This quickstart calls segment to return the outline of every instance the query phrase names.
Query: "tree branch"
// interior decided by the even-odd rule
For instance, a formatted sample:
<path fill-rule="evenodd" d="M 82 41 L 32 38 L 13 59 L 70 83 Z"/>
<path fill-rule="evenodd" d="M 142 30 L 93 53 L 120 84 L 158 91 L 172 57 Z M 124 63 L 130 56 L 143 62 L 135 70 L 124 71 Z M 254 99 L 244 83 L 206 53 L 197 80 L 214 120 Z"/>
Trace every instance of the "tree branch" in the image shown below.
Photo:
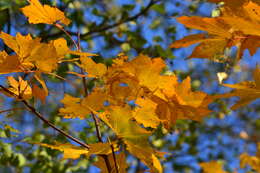
<path fill-rule="evenodd" d="M 114 162 L 115 170 L 116 168 L 116 173 L 119 173 L 118 166 L 115 153 L 113 144 L 111 144 L 112 154 Z"/>
<path fill-rule="evenodd" d="M 162 0 L 151 0 L 145 8 L 144 8 L 138 13 L 137 14 L 127 18 L 126 19 L 122 19 L 117 22 L 113 24 L 97 28 L 95 28 L 83 34 L 80 34 L 80 37 L 83 38 L 85 37 L 93 34 L 96 33 L 104 32 L 105 31 L 116 27 L 120 25 L 137 19 L 141 16 L 146 14 L 152 6 L 161 1 Z M 64 33 L 63 32 L 59 32 L 51 35 L 48 35 L 48 37 L 55 37 L 55 38 L 60 36 Z M 73 32 L 68 31 L 69 34 L 72 35 L 77 36 L 78 34 L 79 33 Z"/>
<path fill-rule="evenodd" d="M 89 145 L 86 144 L 74 137 L 68 134 L 64 131 L 60 129 L 53 124 L 42 115 L 38 112 L 36 110 L 33 106 L 29 105 L 29 103 L 25 100 L 24 100 L 6 88 L 4 86 L 0 85 L 0 89 L 1 88 L 6 92 L 11 95 L 15 97 L 15 98 L 22 99 L 21 102 L 35 115 L 40 119 L 46 124 L 66 137 L 77 143 L 83 147 L 88 149 L 90 148 Z"/>
<path fill-rule="evenodd" d="M 94 114 L 92 112 L 91 114 L 95 124 L 97 139 L 98 137 L 99 142 L 103 143 L 102 137 L 100 131 L 98 121 Z M 100 156 L 104 159 L 107 169 L 108 173 L 111 173 L 112 171 L 112 170 L 109 160 L 108 156 L 103 154 L 100 154 Z M 84 90 L 85 92 L 85 96 L 89 95 L 88 94 L 88 91 L 86 82 L 86 78 L 84 77 L 82 77 L 82 81 Z M 82 71 L 83 73 L 83 70 Z"/>

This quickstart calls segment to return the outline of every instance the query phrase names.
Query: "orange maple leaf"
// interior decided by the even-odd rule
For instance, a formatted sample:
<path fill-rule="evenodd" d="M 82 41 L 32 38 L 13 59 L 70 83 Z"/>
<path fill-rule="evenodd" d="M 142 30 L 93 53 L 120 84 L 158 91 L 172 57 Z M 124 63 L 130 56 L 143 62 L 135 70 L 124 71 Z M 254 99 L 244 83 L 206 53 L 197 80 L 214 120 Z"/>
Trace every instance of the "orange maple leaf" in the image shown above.
<path fill-rule="evenodd" d="M 58 9 L 54 7 L 52 7 L 48 5 L 43 5 L 37 0 L 29 0 L 30 5 L 27 6 L 21 9 L 25 16 L 26 16 L 29 18 L 29 22 L 35 24 L 41 23 L 50 24 L 54 24 L 58 22 L 60 22 L 66 25 L 70 24 L 70 20 L 69 19 L 65 17 L 64 13 Z"/>
<path fill-rule="evenodd" d="M 62 151 L 64 154 L 63 159 L 78 159 L 81 155 L 85 154 L 83 155 L 89 156 L 95 154 L 105 154 L 107 155 L 111 153 L 112 152 L 111 147 L 112 144 L 116 152 L 118 150 L 118 146 L 114 143 L 110 144 L 111 143 L 99 143 L 89 144 L 90 147 L 89 150 L 85 148 L 77 146 L 70 144 L 56 144 L 50 145 L 52 144 L 38 143 L 34 143 L 41 146 Z"/>
<path fill-rule="evenodd" d="M 207 58 L 216 61 L 221 61 L 225 60 L 224 52 L 225 48 L 229 48 L 233 46 L 238 46 L 237 56 L 237 60 L 240 60 L 242 56 L 245 49 L 249 49 L 251 55 L 255 54 L 259 46 L 260 42 L 260 33 L 256 26 L 260 26 L 259 21 L 260 17 L 258 12 L 260 8 L 257 4 L 251 2 L 244 5 L 241 11 L 244 15 L 239 16 L 235 14 L 230 15 L 230 13 L 224 14 L 220 17 L 210 18 L 199 17 L 195 16 L 191 17 L 184 16 L 177 18 L 179 22 L 190 28 L 201 30 L 208 32 L 208 34 L 197 34 L 188 36 L 171 44 L 170 47 L 175 48 L 186 47 L 196 43 L 200 43 L 195 48 L 192 53 L 188 58 Z"/>
<path fill-rule="evenodd" d="M 230 93 L 223 94 L 222 98 L 223 97 L 230 97 L 237 96 L 241 99 L 235 104 L 230 108 L 234 110 L 246 105 L 255 100 L 259 98 L 260 98 L 260 68 L 258 67 L 257 66 L 253 73 L 254 81 L 245 81 L 240 83 L 234 84 L 223 84 L 221 85 L 235 89 Z"/>
<path fill-rule="evenodd" d="M 27 100 L 32 98 L 32 90 L 30 86 L 27 81 L 24 80 L 19 76 L 18 80 L 11 76 L 10 75 L 7 79 L 10 86 L 8 89 L 9 91 L 13 93 L 13 95 L 10 94 L 10 93 L 3 91 L 5 90 L 0 90 L 0 92 L 1 92 L 6 95 L 10 97 L 14 97 L 18 100 Z"/>
<path fill-rule="evenodd" d="M 212 172 L 217 173 L 226 173 L 228 172 L 224 171 L 222 167 L 224 167 L 221 165 L 224 165 L 220 162 L 215 161 L 212 161 L 208 162 L 204 162 L 200 163 L 200 165 L 203 171 L 203 173 L 214 173 Z"/>
<path fill-rule="evenodd" d="M 162 167 L 157 157 L 155 157 L 159 154 L 151 148 L 148 142 L 148 138 L 151 133 L 140 127 L 136 122 L 132 121 L 133 116 L 132 113 L 131 108 L 128 106 L 123 107 L 117 106 L 111 106 L 106 112 L 102 113 L 99 114 L 99 117 L 115 132 L 118 137 L 122 138 L 124 142 L 127 146 L 127 150 L 132 154 L 138 158 L 151 169 L 151 172 L 160 173 L 162 172 Z"/>
<path fill-rule="evenodd" d="M 122 152 L 118 154 L 115 154 L 116 162 L 118 168 L 117 169 L 120 173 L 127 173 L 126 169 L 128 166 L 126 162 L 126 157 L 124 153 Z M 94 162 L 93 165 L 99 168 L 100 170 L 101 168 L 101 173 L 109 173 L 107 169 L 107 167 L 105 163 L 103 158 L 100 156 L 98 156 L 98 161 Z M 115 164 L 113 164 L 115 161 L 113 155 L 114 154 L 109 154 L 108 157 L 111 168 L 112 171 L 110 172 L 117 172 L 116 170 Z"/>

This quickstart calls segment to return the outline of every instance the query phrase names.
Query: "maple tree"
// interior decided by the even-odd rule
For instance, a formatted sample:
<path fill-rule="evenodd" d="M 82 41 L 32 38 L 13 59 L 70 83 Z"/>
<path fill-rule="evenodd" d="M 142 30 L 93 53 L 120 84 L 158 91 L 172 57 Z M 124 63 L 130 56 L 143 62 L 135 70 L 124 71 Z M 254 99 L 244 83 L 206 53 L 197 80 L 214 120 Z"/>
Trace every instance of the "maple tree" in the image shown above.
<path fill-rule="evenodd" d="M 68 41 L 62 37 L 46 41 L 39 37 L 32 36 L 31 34 L 25 35 L 18 33 L 14 36 L 1 31 L 0 36 L 6 46 L 11 49 L 14 53 L 0 52 L 0 74 L 8 76 L 5 84 L 0 84 L 0 92 L 7 97 L 11 97 L 17 102 L 21 102 L 23 106 L 47 125 L 74 143 L 51 142 L 53 143 L 26 141 L 30 144 L 61 151 L 64 153 L 63 159 L 82 159 L 82 157 L 91 158 L 93 154 L 98 157 L 93 164 L 103 172 L 126 172 L 129 166 L 126 161 L 127 153 L 139 159 L 151 172 L 163 172 L 163 166 L 160 161 L 169 153 L 157 150 L 149 143 L 149 138 L 152 134 L 157 132 L 159 128 L 167 134 L 172 132 L 178 121 L 189 120 L 200 122 L 212 112 L 209 105 L 218 99 L 237 97 L 241 98 L 230 109 L 235 110 L 247 105 L 260 97 L 260 67 L 256 66 L 253 73 L 253 81 L 246 81 L 236 84 L 223 83 L 219 85 L 235 89 L 233 91 L 222 94 L 218 93 L 208 94 L 202 91 L 193 91 L 191 84 L 191 77 L 189 76 L 180 81 L 177 75 L 166 71 L 167 65 L 161 57 L 152 58 L 142 53 L 133 58 L 121 53 L 108 64 L 93 61 L 99 55 L 83 51 L 79 41 L 75 41 L 71 33 L 64 28 L 72 22 L 59 8 L 41 4 L 38 0 L 29 0 L 27 5 L 20 10 L 28 18 L 28 22 L 32 24 L 45 24 L 52 25 L 67 36 L 73 44 L 74 48 L 68 47 Z M 260 18 L 260 7 L 258 1 L 232 1 L 226 0 L 220 9 L 220 15 L 216 17 L 208 17 L 186 16 L 178 17 L 177 21 L 189 28 L 206 31 L 206 34 L 193 34 L 176 41 L 169 46 L 173 48 L 187 47 L 195 43 L 199 43 L 188 58 L 202 58 L 225 63 L 233 60 L 235 64 L 243 58 L 243 52 L 248 49 L 251 56 L 255 54 L 259 46 L 260 40 L 259 28 Z M 49 87 L 44 77 L 46 75 L 68 81 L 56 73 L 61 64 L 69 64 L 74 67 L 65 72 L 75 78 L 79 82 L 83 91 L 79 97 L 66 92 L 60 102 L 64 105 L 58 109 L 60 117 L 71 120 L 78 118 L 82 121 L 91 119 L 94 123 L 97 142 L 88 143 L 79 139 L 59 128 L 38 111 L 35 106 L 39 100 L 43 106 L 47 103 L 46 99 L 50 94 Z M 259 172 L 259 158 L 245 154 L 241 154 L 241 168 L 248 164 L 255 170 Z M 216 161 L 199 164 L 205 172 L 216 172 L 223 173 L 222 164 Z M 225 54 L 225 50 L 237 46 L 236 58 L 230 60 Z M 101 128 L 107 128 L 106 139 L 101 132 Z M 7 126 L 7 129 L 14 131 L 11 127 Z M 221 2 L 211 0 L 210 2 Z M 147 6 L 152 5 L 153 1 Z"/>

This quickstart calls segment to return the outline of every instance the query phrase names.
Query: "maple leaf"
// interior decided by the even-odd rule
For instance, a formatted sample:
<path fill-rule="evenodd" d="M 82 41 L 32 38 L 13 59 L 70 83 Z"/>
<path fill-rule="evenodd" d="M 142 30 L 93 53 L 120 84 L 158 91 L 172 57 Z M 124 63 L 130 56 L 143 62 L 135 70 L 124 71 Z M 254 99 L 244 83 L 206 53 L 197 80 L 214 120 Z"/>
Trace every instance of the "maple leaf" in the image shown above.
<path fill-rule="evenodd" d="M 200 163 L 201 168 L 203 169 L 203 173 L 214 173 L 212 172 L 217 173 L 226 173 L 228 172 L 224 171 L 222 167 L 224 167 L 221 165 L 224 165 L 220 162 L 215 161 L 212 161 L 208 162 L 204 162 Z"/>
<path fill-rule="evenodd" d="M 45 93 L 47 92 L 43 89 L 34 84 L 32 89 L 32 93 L 34 97 L 38 99 L 44 104 L 45 104 L 46 98 L 48 94 L 49 93 Z"/>
<path fill-rule="evenodd" d="M 249 2 L 249 3 L 242 6 L 242 7 L 244 7 L 239 10 L 239 14 L 230 12 L 227 12 L 223 13 L 223 19 L 227 24 L 231 25 L 234 30 L 238 30 L 243 32 L 245 34 L 249 35 L 253 35 L 260 36 L 260 32 L 258 28 L 260 27 L 260 4 L 252 3 L 254 2 Z"/>
<path fill-rule="evenodd" d="M 134 59 L 125 66 L 130 66 L 129 69 L 132 68 L 133 72 L 131 72 L 135 75 L 139 82 L 139 85 L 144 86 L 148 88 L 152 91 L 156 90 L 161 85 L 160 78 L 162 70 L 166 67 L 166 65 L 164 61 L 160 58 L 156 58 L 152 59 L 147 56 L 143 55 L 140 55 Z M 124 67 L 126 68 L 126 73 L 128 67 Z"/>
<path fill-rule="evenodd" d="M 63 40 L 65 39 L 59 39 L 52 41 L 48 43 L 41 43 L 39 38 L 33 39 L 32 38 L 29 34 L 25 36 L 24 36 L 19 33 L 14 37 L 10 35 L 3 32 L 1 32 L 0 36 L 3 40 L 6 45 L 12 49 L 13 49 L 16 54 L 20 64 L 19 66 L 20 70 L 28 70 L 36 66 L 40 71 L 49 73 L 57 68 L 57 64 L 64 55 L 70 52 L 70 51 L 66 49 L 66 41 Z"/>
<path fill-rule="evenodd" d="M 126 55 L 115 60 L 116 63 L 109 67 L 105 76 L 104 76 L 107 95 L 112 96 L 112 99 L 117 100 L 111 105 L 125 105 L 126 101 L 134 100 L 136 105 L 132 116 L 137 122 L 145 127 L 150 127 L 155 128 L 162 122 L 168 130 L 175 123 L 177 119 L 188 119 L 200 121 L 211 112 L 207 107 L 214 99 L 202 92 L 195 92 L 191 91 L 190 78 L 185 79 L 182 83 L 178 83 L 176 75 L 162 75 L 161 71 L 165 68 L 165 64 L 162 59 L 158 58 L 152 59 L 144 55 L 141 55 L 128 62 Z M 122 87 L 121 84 L 125 84 Z"/>
<path fill-rule="evenodd" d="M 133 113 L 133 116 L 137 122 L 144 125 L 144 127 L 148 127 L 157 128 L 161 121 L 158 117 L 156 113 L 157 104 L 151 100 L 146 98 L 145 99 L 141 98 L 137 98 L 135 102 L 137 105 Z"/>
<path fill-rule="evenodd" d="M 89 144 L 90 147 L 89 150 L 85 148 L 77 146 L 70 144 L 57 144 L 53 145 L 41 143 L 34 143 L 36 144 L 53 149 L 59 150 L 63 152 L 64 154 L 63 159 L 78 159 L 81 155 L 85 154 L 83 155 L 89 156 L 95 154 L 103 154 L 107 155 L 112 152 L 111 147 L 111 145 L 114 145 L 115 151 L 119 150 L 116 144 L 105 143 L 101 143 Z"/>
<path fill-rule="evenodd" d="M 59 58 L 57 54 L 56 50 L 53 44 L 53 43 L 48 44 L 46 43 L 42 43 L 39 45 L 34 47 L 32 50 L 30 56 L 26 59 L 29 61 L 33 63 L 40 71 L 45 72 L 51 72 L 57 68 L 58 66 Z"/>
<path fill-rule="evenodd" d="M 29 18 L 29 22 L 35 24 L 43 23 L 48 24 L 55 24 L 58 22 L 60 22 L 66 25 L 70 24 L 70 20 L 69 19 L 65 17 L 64 13 L 58 9 L 54 7 L 52 7 L 48 5 L 43 5 L 37 0 L 29 0 L 30 5 L 27 6 L 21 9 L 25 16 L 26 16 Z"/>
<path fill-rule="evenodd" d="M 133 76 L 120 70 L 108 68 L 108 73 L 104 76 L 105 80 L 105 84 L 107 91 L 107 95 L 111 96 L 113 98 L 109 100 L 112 102 L 117 102 L 117 104 L 123 104 L 127 101 L 134 100 L 138 94 L 140 87 L 136 78 Z"/>
<path fill-rule="evenodd" d="M 240 83 L 234 84 L 221 84 L 227 87 L 235 89 L 230 93 L 223 94 L 222 98 L 223 97 L 231 97 L 236 96 L 240 97 L 240 99 L 236 104 L 231 107 L 232 110 L 234 110 L 246 105 L 260 97 L 260 68 L 258 67 L 257 66 L 253 73 L 254 81 L 245 81 Z"/>
<path fill-rule="evenodd" d="M 119 100 L 135 100 L 139 96 L 145 91 L 152 92 L 156 95 L 156 94 L 160 94 L 160 90 L 164 88 L 164 89 L 168 88 L 169 90 L 176 83 L 177 79 L 174 75 L 170 76 L 161 74 L 162 71 L 166 66 L 163 60 L 159 58 L 152 59 L 147 56 L 143 55 L 139 55 L 139 56 L 130 61 L 126 61 L 128 57 L 122 56 L 114 61 L 117 62 L 110 67 L 109 66 L 107 74 L 104 77 L 105 83 L 110 95 Z"/>
<path fill-rule="evenodd" d="M 150 134 L 151 133 L 147 131 L 139 126 L 133 121 L 131 120 L 133 117 L 132 113 L 131 108 L 127 106 L 123 107 L 117 106 L 110 106 L 110 109 L 103 113 L 100 113 L 99 116 L 117 135 L 118 137 L 122 138 L 125 143 L 127 146 L 127 150 L 132 154 L 138 158 L 152 170 L 152 172 L 162 172 L 162 168 L 160 163 L 157 157 L 155 157 L 159 154 L 151 148 L 148 142 L 148 138 Z"/>
<path fill-rule="evenodd" d="M 27 81 L 24 81 L 19 75 L 18 82 L 14 77 L 10 76 L 7 78 L 10 86 L 8 89 L 11 92 L 16 95 L 15 98 L 18 100 L 23 99 L 27 100 L 32 98 L 32 90 L 30 86 Z M 14 97 L 15 96 L 11 95 L 8 93 L 2 90 L 1 91 L 2 93 L 10 97 Z"/>
<path fill-rule="evenodd" d="M 20 63 L 19 59 L 17 55 L 13 55 L 9 56 L 5 51 L 1 51 L 3 52 L 0 52 L 0 66 L 1 66 L 0 70 L 0 74 L 4 74 L 8 73 L 19 72 L 21 71 L 20 67 Z"/>
<path fill-rule="evenodd" d="M 128 166 L 126 162 L 125 154 L 123 153 L 118 153 L 120 154 L 115 154 L 116 161 L 118 172 L 122 173 L 127 173 L 126 170 L 126 169 Z M 100 169 L 101 169 L 101 173 L 109 173 L 106 166 L 104 159 L 102 157 L 98 156 L 98 161 L 97 161 L 92 165 L 94 165 Z M 109 154 L 108 157 L 111 168 L 111 172 L 113 173 L 117 173 L 114 161 L 113 154 Z"/>
<path fill-rule="evenodd" d="M 39 38 L 33 39 L 32 38 L 29 34 L 25 36 L 24 36 L 19 33 L 17 33 L 15 37 L 12 36 L 3 32 L 1 32 L 0 35 L 0 37 L 9 48 L 10 48 L 17 54 L 17 58 L 20 64 L 20 69 L 29 69 L 33 67 L 33 64 L 27 60 L 28 56 L 30 56 L 32 49 L 36 46 L 40 45 L 40 40 Z"/>
<path fill-rule="evenodd" d="M 233 13 L 238 13 L 238 11 L 240 11 L 241 6 L 248 4 L 250 2 L 252 2 L 260 4 L 259 0 L 234 0 L 236 1 L 232 0 L 209 0 L 207 1 L 215 3 L 224 2 L 224 7 L 226 8 L 230 8 L 231 11 L 233 11 Z"/>
<path fill-rule="evenodd" d="M 84 70 L 84 71 L 88 73 L 88 77 L 100 78 L 101 77 L 107 72 L 107 68 L 106 65 L 105 65 L 101 63 L 95 63 L 91 58 L 83 56 L 80 57 L 81 65 L 81 66 Z"/>
<path fill-rule="evenodd" d="M 240 158 L 240 166 L 241 168 L 245 168 L 247 164 L 248 165 L 251 166 L 252 169 L 257 172 L 260 172 L 260 143 L 258 143 L 257 146 L 257 152 L 256 156 L 251 156 L 246 153 L 242 153 L 239 158 Z"/>
<path fill-rule="evenodd" d="M 161 90 L 164 95 L 162 98 L 159 94 L 149 96 L 153 102 L 157 103 L 157 107 L 155 111 L 160 120 L 164 123 L 165 128 L 169 129 L 175 124 L 177 119 L 188 119 L 198 121 L 200 121 L 211 112 L 208 108 L 208 105 L 213 102 L 215 98 L 210 96 L 203 92 L 198 91 L 192 92 L 190 82 L 190 77 L 188 77 L 180 83 L 173 85 L 171 90 L 167 89 L 168 90 Z"/>
<path fill-rule="evenodd" d="M 19 33 L 17 33 L 15 37 L 12 36 L 6 33 L 2 32 L 1 31 L 0 37 L 8 47 L 12 49 L 19 57 L 22 62 L 29 56 L 32 49 L 36 46 L 40 44 L 40 38 L 32 39 L 31 35 L 29 34 L 24 36 Z"/>
<path fill-rule="evenodd" d="M 237 56 L 237 60 L 240 60 L 242 56 L 245 49 L 249 49 L 251 55 L 257 52 L 256 51 L 260 42 L 259 31 L 256 26 L 260 26 L 259 21 L 255 22 L 259 17 L 258 12 L 254 12 L 259 9 L 259 6 L 251 2 L 244 6 L 244 14 L 248 14 L 246 15 L 238 16 L 234 14 L 230 15 L 228 12 L 224 12 L 229 14 L 224 14 L 220 17 L 210 18 L 197 17 L 197 16 L 190 17 L 184 16 L 177 18 L 178 22 L 179 22 L 190 28 L 201 30 L 208 32 L 208 34 L 196 34 L 185 37 L 182 39 L 172 43 L 170 47 L 175 48 L 186 47 L 191 45 L 195 43 L 200 43 L 195 48 L 192 53 L 188 58 L 207 58 L 216 61 L 223 61 L 225 58 L 224 54 L 225 48 L 229 48 L 233 46 L 238 46 Z M 248 18 L 253 19 L 248 21 Z"/>
<path fill-rule="evenodd" d="M 60 114 L 61 115 L 65 118 L 78 118 L 82 119 L 86 118 L 86 116 L 90 114 L 100 110 L 104 107 L 104 103 L 106 100 L 107 96 L 101 90 L 97 89 L 93 91 L 93 92 L 83 99 L 77 98 L 66 94 L 61 102 L 62 103 L 64 104 L 64 108 L 60 108 L 59 110 Z"/>
<path fill-rule="evenodd" d="M 60 108 L 59 110 L 59 114 L 65 118 L 78 118 L 83 119 L 87 117 L 85 116 L 89 114 L 89 109 L 84 109 L 81 104 L 81 99 L 79 98 L 73 97 L 67 94 L 65 94 L 64 98 L 60 102 L 64 104 L 64 108 Z"/>

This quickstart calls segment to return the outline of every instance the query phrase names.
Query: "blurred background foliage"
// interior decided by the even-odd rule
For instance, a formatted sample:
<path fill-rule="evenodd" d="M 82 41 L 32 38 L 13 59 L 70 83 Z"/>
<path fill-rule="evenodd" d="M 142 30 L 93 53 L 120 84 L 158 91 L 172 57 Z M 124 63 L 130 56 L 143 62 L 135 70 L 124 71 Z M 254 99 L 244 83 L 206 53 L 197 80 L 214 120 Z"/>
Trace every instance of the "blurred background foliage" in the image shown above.
<path fill-rule="evenodd" d="M 198 31 L 190 30 L 177 23 L 174 17 L 186 15 L 209 16 L 218 15 L 217 5 L 208 3 L 202 0 L 73 0 L 40 0 L 44 4 L 54 5 L 65 12 L 72 22 L 66 29 L 75 40 L 79 40 L 83 51 L 99 54 L 94 61 L 110 64 L 112 59 L 122 52 L 132 58 L 139 54 L 146 54 L 152 57 L 162 57 L 168 65 L 168 73 L 174 72 L 181 80 L 190 75 L 193 81 L 192 86 L 194 90 L 200 89 L 209 93 L 222 93 L 228 90 L 217 83 L 217 72 L 226 72 L 229 76 L 226 82 L 235 82 L 252 79 L 251 71 L 259 61 L 259 52 L 251 58 L 247 51 L 238 67 L 230 68 L 228 64 L 215 63 L 200 59 L 184 60 L 190 53 L 193 48 L 170 49 L 169 45 L 174 41 L 184 36 Z M 189 121 L 178 121 L 172 134 L 166 134 L 162 128 L 158 128 L 155 133 L 150 139 L 152 145 L 156 148 L 169 153 L 162 162 L 164 166 L 165 172 L 201 172 L 198 162 L 204 162 L 212 160 L 221 160 L 224 164 L 227 171 L 245 172 L 250 168 L 240 169 L 238 156 L 243 152 L 256 153 L 256 142 L 260 141 L 259 101 L 254 102 L 248 106 L 233 112 L 227 108 L 233 103 L 234 99 L 226 100 L 219 100 L 211 106 L 213 113 L 201 123 Z M 56 141 L 67 143 L 67 139 L 46 126 L 35 117 L 27 112 L 23 106 L 13 100 L 0 94 L 0 172 L 8 173 L 31 172 L 57 173 L 74 172 L 98 172 L 98 169 L 90 165 L 96 158 L 82 158 L 78 160 L 62 160 L 60 152 L 30 144 L 30 142 L 36 142 L 52 143 Z M 88 143 L 98 142 L 95 134 L 94 123 L 90 120 L 65 120 L 58 116 L 58 108 L 62 106 L 59 102 L 63 97 L 64 93 L 69 93 L 75 96 L 83 96 L 81 82 L 72 75 L 66 74 L 67 70 L 72 70 L 76 68 L 68 63 L 62 63 L 56 73 L 68 80 L 64 81 L 48 75 L 44 76 L 50 91 L 46 104 L 33 103 L 41 113 L 45 115 L 54 124 L 73 135 Z M 40 24 L 36 25 L 30 25 L 19 9 L 27 4 L 26 0 L 0 0 L 0 29 L 5 32 L 14 35 L 18 32 L 41 37 L 44 42 L 60 37 L 66 38 L 72 48 L 73 45 L 63 32 L 52 26 Z M 129 172 L 140 172 L 146 168 L 137 160 L 128 155 Z M 0 46 L 2 50 L 10 51 L 1 41 Z M 5 75 L 0 75 L 0 83 L 5 83 Z M 107 127 L 101 126 L 101 132 L 108 132 Z M 93 87 L 93 81 L 88 81 L 88 88 Z M 233 56 L 231 49 L 229 56 Z"/>

